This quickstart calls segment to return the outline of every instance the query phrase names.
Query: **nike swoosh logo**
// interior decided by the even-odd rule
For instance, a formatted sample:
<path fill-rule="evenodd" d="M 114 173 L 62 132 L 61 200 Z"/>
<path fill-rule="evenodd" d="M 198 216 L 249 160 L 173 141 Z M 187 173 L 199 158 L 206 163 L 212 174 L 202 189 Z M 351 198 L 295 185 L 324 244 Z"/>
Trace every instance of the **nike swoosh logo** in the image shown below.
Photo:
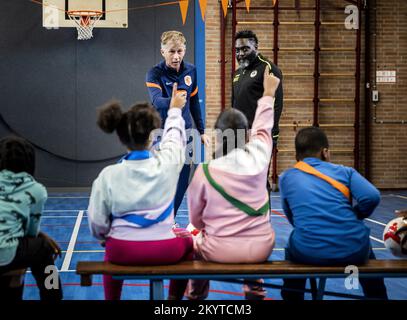
<path fill-rule="evenodd" d="M 173 83 L 171 82 L 166 82 L 166 85 L 171 85 Z"/>

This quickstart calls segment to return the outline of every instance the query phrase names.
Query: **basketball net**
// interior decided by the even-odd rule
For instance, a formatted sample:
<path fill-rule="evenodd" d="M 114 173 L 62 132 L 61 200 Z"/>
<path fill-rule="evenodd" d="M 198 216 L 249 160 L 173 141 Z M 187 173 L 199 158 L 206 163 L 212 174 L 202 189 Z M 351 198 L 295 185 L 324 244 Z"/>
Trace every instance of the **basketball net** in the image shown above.
<path fill-rule="evenodd" d="M 69 16 L 70 20 L 75 22 L 75 26 L 77 30 L 78 34 L 77 40 L 90 40 L 93 36 L 93 29 L 96 23 L 99 21 L 103 14 L 103 12 L 97 11 L 86 11 L 82 10 L 80 11 L 68 11 L 67 14 Z"/>

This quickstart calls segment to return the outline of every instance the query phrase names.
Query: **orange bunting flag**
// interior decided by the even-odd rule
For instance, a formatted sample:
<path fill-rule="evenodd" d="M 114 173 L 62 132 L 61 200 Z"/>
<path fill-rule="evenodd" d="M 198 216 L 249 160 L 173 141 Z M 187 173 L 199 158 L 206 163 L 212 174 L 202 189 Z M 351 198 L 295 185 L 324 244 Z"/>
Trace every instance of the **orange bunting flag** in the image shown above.
<path fill-rule="evenodd" d="M 187 13 L 188 10 L 189 0 L 182 0 L 180 1 L 179 2 L 180 10 L 181 12 L 183 25 L 185 25 Z"/>
<path fill-rule="evenodd" d="M 222 4 L 223 11 L 224 13 L 224 17 L 226 17 L 227 13 L 228 4 L 228 0 L 221 0 Z"/>
<path fill-rule="evenodd" d="M 207 4 L 207 0 L 199 0 L 200 10 L 201 10 L 202 20 L 205 21 L 205 16 Z"/>
<path fill-rule="evenodd" d="M 250 10 L 250 6 L 251 0 L 245 0 L 247 12 L 251 11 Z"/>

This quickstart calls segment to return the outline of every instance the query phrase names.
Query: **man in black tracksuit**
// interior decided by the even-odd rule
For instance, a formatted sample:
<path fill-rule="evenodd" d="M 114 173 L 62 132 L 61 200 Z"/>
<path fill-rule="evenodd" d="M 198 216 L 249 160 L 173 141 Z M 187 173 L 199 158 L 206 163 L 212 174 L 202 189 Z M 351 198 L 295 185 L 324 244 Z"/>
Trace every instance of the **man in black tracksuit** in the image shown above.
<path fill-rule="evenodd" d="M 276 145 L 279 134 L 279 121 L 283 107 L 283 99 L 282 72 L 277 66 L 258 53 L 258 40 L 255 34 L 251 31 L 245 30 L 237 33 L 235 37 L 236 47 L 236 58 L 239 64 L 239 68 L 235 72 L 233 79 L 233 97 L 232 106 L 245 114 L 249 122 L 249 128 L 252 125 L 257 107 L 257 101 L 262 97 L 264 89 L 263 86 L 263 77 L 265 69 L 267 65 L 273 74 L 280 79 L 280 84 L 276 92 L 274 111 L 274 125 L 272 132 L 274 145 Z"/>
<path fill-rule="evenodd" d="M 251 128 L 255 116 L 257 105 L 257 101 L 262 97 L 264 89 L 263 86 L 263 79 L 266 66 L 268 66 L 272 73 L 280 79 L 280 84 L 276 92 L 274 110 L 274 125 L 272 130 L 273 148 L 276 148 L 279 135 L 279 121 L 283 107 L 283 97 L 282 74 L 281 70 L 274 64 L 262 56 L 258 51 L 258 40 L 256 34 L 249 30 L 245 30 L 237 33 L 235 36 L 236 58 L 239 64 L 239 68 L 235 72 L 233 79 L 232 107 L 242 111 L 247 117 L 249 124 L 249 128 Z M 269 182 L 267 184 L 269 191 L 270 189 Z"/>

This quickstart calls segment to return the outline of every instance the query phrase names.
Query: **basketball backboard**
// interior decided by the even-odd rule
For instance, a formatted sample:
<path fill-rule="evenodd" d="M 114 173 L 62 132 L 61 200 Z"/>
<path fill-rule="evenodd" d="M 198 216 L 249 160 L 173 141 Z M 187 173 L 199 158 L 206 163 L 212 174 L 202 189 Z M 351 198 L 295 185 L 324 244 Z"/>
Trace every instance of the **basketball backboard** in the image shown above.
<path fill-rule="evenodd" d="M 67 14 L 68 11 L 75 11 L 79 10 L 92 11 L 101 11 L 103 14 L 98 22 L 95 26 L 95 28 L 128 28 L 128 0 L 47 0 L 43 0 L 43 27 L 54 29 L 64 27 L 75 27 L 75 22 L 70 20 Z"/>

